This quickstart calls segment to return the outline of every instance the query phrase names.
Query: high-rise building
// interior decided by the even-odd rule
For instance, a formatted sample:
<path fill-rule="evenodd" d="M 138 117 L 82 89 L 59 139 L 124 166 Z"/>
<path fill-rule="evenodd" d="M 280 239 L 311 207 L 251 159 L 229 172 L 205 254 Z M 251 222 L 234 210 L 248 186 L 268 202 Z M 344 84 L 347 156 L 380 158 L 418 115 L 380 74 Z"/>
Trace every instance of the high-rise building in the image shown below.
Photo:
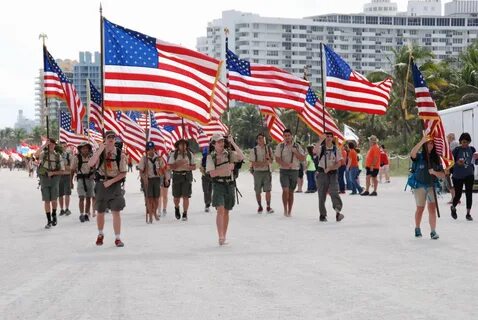
<path fill-rule="evenodd" d="M 25 118 L 25 116 L 23 114 L 23 110 L 20 109 L 18 112 L 17 120 L 14 126 L 15 129 L 24 129 L 27 133 L 31 133 L 33 129 L 36 125 L 36 122 L 32 120 Z"/>
<path fill-rule="evenodd" d="M 410 16 L 437 16 L 441 15 L 442 9 L 441 0 L 408 0 L 407 13 Z"/>
<path fill-rule="evenodd" d="M 392 0 L 371 0 L 371 2 L 364 5 L 364 13 L 374 15 L 390 15 L 392 16 L 397 14 L 398 10 L 397 3 L 393 2 L 390 1 Z"/>
<path fill-rule="evenodd" d="M 462 16 L 467 15 L 467 16 L 471 15 L 478 16 L 478 0 L 453 0 L 453 1 L 446 3 L 445 4 L 445 15 L 450 16 Z"/>
<path fill-rule="evenodd" d="M 349 63 L 352 68 L 364 73 L 379 70 L 392 71 L 393 51 L 409 43 L 414 43 L 431 50 L 438 60 L 455 58 L 470 44 L 478 38 L 478 17 L 447 17 L 434 15 L 424 17 L 405 15 L 390 16 L 365 14 L 328 14 L 298 19 L 262 17 L 256 14 L 233 11 L 224 11 L 221 18 L 208 23 L 206 36 L 198 38 L 196 47 L 199 51 L 220 59 L 225 58 L 225 27 L 229 32 L 229 48 L 241 57 L 251 62 L 278 66 L 301 77 L 305 65 L 309 66 L 310 80 L 314 86 L 320 85 L 320 43 L 322 42 L 330 46 Z"/>
<path fill-rule="evenodd" d="M 87 96 L 88 93 L 87 88 L 87 81 L 91 80 L 98 89 L 100 89 L 100 53 L 96 52 L 92 53 L 87 51 L 79 52 L 79 62 L 74 67 L 72 80 L 75 87 L 80 97 L 82 103 L 86 106 L 88 97 Z"/>

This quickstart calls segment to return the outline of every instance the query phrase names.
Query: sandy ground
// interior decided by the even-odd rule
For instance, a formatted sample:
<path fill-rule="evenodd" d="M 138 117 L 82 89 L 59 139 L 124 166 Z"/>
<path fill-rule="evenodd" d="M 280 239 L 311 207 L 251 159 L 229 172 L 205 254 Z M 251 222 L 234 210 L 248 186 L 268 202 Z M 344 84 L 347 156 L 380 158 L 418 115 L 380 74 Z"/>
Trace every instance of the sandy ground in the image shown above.
<path fill-rule="evenodd" d="M 317 194 L 297 194 L 293 218 L 282 217 L 279 180 L 274 174 L 273 203 L 276 213 L 258 215 L 252 189 L 252 176 L 244 172 L 238 180 L 243 197 L 232 213 L 228 236 L 230 245 L 218 247 L 215 226 L 215 213 L 204 213 L 200 180 L 197 175 L 188 222 L 175 221 L 171 201 L 167 217 L 152 225 L 144 224 L 144 206 L 136 174 L 127 176 L 127 206 L 123 215 L 123 248 L 114 248 L 111 216 L 107 216 L 104 247 L 95 246 L 97 230 L 94 222 L 81 224 L 78 219 L 76 190 L 72 191 L 72 216 L 60 218 L 58 226 L 50 230 L 43 229 L 45 218 L 35 180 L 29 179 L 25 172 L 11 172 L 1 169 L 0 177 L 0 319 L 431 319 L 475 319 L 477 314 L 476 297 L 478 293 L 477 222 L 465 222 L 462 205 L 457 222 L 451 219 L 446 203 L 448 196 L 441 199 L 442 217 L 438 223 L 439 241 L 430 240 L 427 218 L 422 225 L 424 238 L 415 240 L 413 223 L 414 201 L 411 193 L 403 191 L 405 179 L 394 179 L 391 184 L 380 185 L 378 198 L 344 195 L 344 221 L 336 223 L 330 214 L 328 223 L 318 223 Z"/>

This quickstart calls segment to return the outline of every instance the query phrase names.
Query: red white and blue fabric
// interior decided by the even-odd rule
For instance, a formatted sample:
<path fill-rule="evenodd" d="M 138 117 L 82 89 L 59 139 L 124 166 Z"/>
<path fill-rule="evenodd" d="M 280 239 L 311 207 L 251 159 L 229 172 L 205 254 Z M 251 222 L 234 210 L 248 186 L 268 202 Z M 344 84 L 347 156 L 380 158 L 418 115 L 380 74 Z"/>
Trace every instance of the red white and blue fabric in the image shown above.
<path fill-rule="evenodd" d="M 50 97 L 54 97 L 65 101 L 71 114 L 71 127 L 73 131 L 80 134 L 83 132 L 82 127 L 82 120 L 86 114 L 86 110 L 80 100 L 80 98 L 75 87 L 72 82 L 68 79 L 49 52 L 47 50 L 44 46 L 44 95 Z"/>
<path fill-rule="evenodd" d="M 297 111 L 301 111 L 309 85 L 308 82 L 300 78 L 274 66 L 251 63 L 238 57 L 235 53 L 228 49 L 228 44 L 226 39 L 226 57 L 229 94 L 229 98 L 235 100 L 263 106 L 269 106 L 275 108 L 282 108 L 293 109 Z"/>
<path fill-rule="evenodd" d="M 326 73 L 326 86 L 325 103 L 326 107 L 331 108 L 348 111 L 382 115 L 386 113 L 388 107 L 393 81 L 389 78 L 377 83 L 372 83 L 359 73 L 352 70 L 346 62 L 328 46 L 324 45 L 325 49 Z"/>
<path fill-rule="evenodd" d="M 268 128 L 269 134 L 273 140 L 279 143 L 283 141 L 284 140 L 283 133 L 283 132 L 286 128 L 286 127 L 280 119 L 278 114 L 277 111 L 274 111 L 275 114 L 273 115 L 266 113 L 264 115 L 267 128 Z"/>
<path fill-rule="evenodd" d="M 148 110 L 173 112 L 185 117 L 204 124 L 209 121 L 212 95 L 220 67 L 220 61 L 199 52 L 165 42 L 138 32 L 128 29 L 104 19 L 104 49 L 105 57 L 104 106 L 112 109 L 131 110 Z"/>
<path fill-rule="evenodd" d="M 91 121 L 89 126 L 88 129 L 85 129 L 85 135 L 87 136 L 94 147 L 98 147 L 103 141 L 103 135 L 98 129 L 95 123 Z"/>
<path fill-rule="evenodd" d="M 90 117 L 89 121 L 94 123 L 96 127 L 99 131 L 102 131 L 103 126 L 101 105 L 102 103 L 102 98 L 101 94 L 90 80 L 89 81 L 90 103 Z"/>
<path fill-rule="evenodd" d="M 338 127 L 329 112 L 325 110 L 319 99 L 313 90 L 309 88 L 305 102 L 304 108 L 302 112 L 298 114 L 301 120 L 313 131 L 318 135 L 322 135 L 325 132 L 332 132 L 337 139 L 340 145 L 345 141 L 344 135 L 343 134 Z M 325 130 L 324 127 L 324 121 L 325 123 Z M 323 120 L 325 115 L 325 121 Z"/>
<path fill-rule="evenodd" d="M 160 156 L 167 155 L 173 148 L 171 133 L 166 130 L 158 125 L 155 118 L 154 113 L 151 112 L 150 115 L 151 120 L 151 125 L 149 135 L 149 140 L 155 143 L 156 150 L 157 150 Z"/>
<path fill-rule="evenodd" d="M 60 111 L 60 121 L 59 138 L 60 142 L 64 142 L 71 146 L 77 147 L 80 143 L 88 142 L 88 138 L 84 135 L 75 133 L 71 128 L 72 119 L 71 115 L 64 111 Z"/>
<path fill-rule="evenodd" d="M 130 112 L 126 113 L 118 112 L 119 121 L 123 127 L 123 131 L 121 132 L 120 136 L 123 141 L 128 147 L 129 153 L 136 162 L 140 161 L 141 157 L 144 152 L 146 144 L 146 136 L 145 132 L 141 126 L 135 121 L 140 113 Z M 136 157 L 139 155 L 139 158 Z"/>
<path fill-rule="evenodd" d="M 214 97 L 211 110 L 211 119 L 213 120 L 217 119 L 221 119 L 221 117 L 228 107 L 227 90 L 227 88 L 225 84 L 218 80 L 214 91 Z"/>

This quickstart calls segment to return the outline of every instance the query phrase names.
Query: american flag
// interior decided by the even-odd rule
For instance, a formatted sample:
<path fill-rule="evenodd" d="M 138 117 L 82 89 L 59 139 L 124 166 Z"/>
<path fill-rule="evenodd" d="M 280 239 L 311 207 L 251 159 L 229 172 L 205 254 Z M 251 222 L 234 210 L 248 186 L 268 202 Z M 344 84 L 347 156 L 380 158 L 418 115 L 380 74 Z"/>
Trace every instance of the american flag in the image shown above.
<path fill-rule="evenodd" d="M 57 64 L 54 59 L 44 46 L 44 92 L 45 96 L 55 97 L 65 101 L 72 116 L 71 123 L 71 128 L 77 133 L 82 133 L 82 120 L 86 114 L 86 110 L 80 100 L 80 98 L 73 83 L 69 80 Z"/>
<path fill-rule="evenodd" d="M 227 39 L 226 41 L 226 58 L 228 74 L 229 97 L 232 99 L 262 106 L 269 106 L 275 108 L 287 108 L 301 111 L 307 90 L 309 86 L 308 82 L 283 70 L 273 66 L 256 64 L 240 59 L 237 55 L 227 48 Z"/>
<path fill-rule="evenodd" d="M 225 135 L 228 134 L 229 129 L 228 131 L 227 125 L 223 124 L 221 120 L 211 120 L 208 125 L 202 126 L 201 125 L 201 129 L 206 135 L 209 139 L 211 138 L 213 134 L 218 133 Z"/>
<path fill-rule="evenodd" d="M 211 110 L 211 118 L 214 119 L 221 119 L 222 114 L 226 111 L 228 107 L 227 92 L 227 88 L 225 84 L 218 80 L 214 91 L 214 97 Z"/>
<path fill-rule="evenodd" d="M 274 110 L 274 115 L 268 114 L 270 113 L 265 113 L 265 121 L 270 135 L 273 140 L 279 143 L 283 141 L 284 140 L 283 133 L 283 132 L 286 128 L 286 127 L 280 119 L 278 113 Z"/>
<path fill-rule="evenodd" d="M 149 117 L 147 113 L 141 113 L 137 119 L 137 123 L 145 130 L 147 130 L 149 127 L 150 129 L 151 123 Z"/>
<path fill-rule="evenodd" d="M 416 101 L 419 112 L 419 117 L 423 120 L 426 134 L 433 137 L 436 151 L 442 160 L 445 168 L 450 168 L 453 164 L 453 155 L 448 142 L 444 128 L 435 103 L 431 96 L 425 80 L 415 63 L 413 63 L 412 67 L 415 90 Z"/>
<path fill-rule="evenodd" d="M 91 121 L 89 125 L 88 129 L 85 129 L 85 135 L 87 135 L 90 141 L 91 143 L 92 141 L 93 146 L 98 147 L 100 143 L 104 142 L 103 141 L 103 134 L 98 130 L 96 125 L 95 123 Z"/>
<path fill-rule="evenodd" d="M 302 112 L 298 114 L 301 120 L 313 131 L 318 135 L 321 135 L 325 132 L 332 132 L 337 139 L 340 145 L 345 141 L 344 136 L 327 110 L 325 110 L 319 99 L 313 90 L 309 88 L 306 98 L 304 108 Z M 325 113 L 325 131 L 324 128 L 324 111 Z"/>
<path fill-rule="evenodd" d="M 72 119 L 71 115 L 64 111 L 60 111 L 60 123 L 59 138 L 60 142 L 65 142 L 71 146 L 77 146 L 82 143 L 88 142 L 88 138 L 82 134 L 77 134 L 71 129 L 71 125 Z"/>
<path fill-rule="evenodd" d="M 197 141 L 198 144 L 200 149 L 202 149 L 209 146 L 210 138 L 203 130 L 202 128 L 199 128 L 199 132 L 198 136 Z"/>
<path fill-rule="evenodd" d="M 388 78 L 378 83 L 373 83 L 367 80 L 364 76 L 353 70 L 350 67 L 342 58 L 326 45 L 324 45 L 325 49 L 326 71 L 326 93 L 325 97 L 326 107 L 343 110 L 382 115 L 386 113 L 390 97 L 390 92 L 392 88 L 392 79 Z"/>
<path fill-rule="evenodd" d="M 90 122 L 93 122 L 97 128 L 101 131 L 103 126 L 101 106 L 102 102 L 102 98 L 101 94 L 90 80 L 89 79 L 90 103 Z"/>
<path fill-rule="evenodd" d="M 141 157 L 144 152 L 146 144 L 146 136 L 145 132 L 139 125 L 135 120 L 136 120 L 140 113 L 134 112 L 127 112 L 129 113 L 118 112 L 117 114 L 119 123 L 121 123 L 123 130 L 120 135 L 123 141 L 127 146 L 129 151 L 128 152 L 136 162 L 140 161 Z"/>
<path fill-rule="evenodd" d="M 174 129 L 170 131 L 174 134 L 174 140 L 176 136 L 180 138 L 182 137 L 182 128 L 184 125 L 184 139 L 196 139 L 198 134 L 198 127 L 197 123 L 193 121 L 188 119 L 182 118 L 176 114 L 168 112 L 155 112 L 155 119 L 158 125 L 164 127 L 171 127 Z"/>
<path fill-rule="evenodd" d="M 158 125 L 154 116 L 154 113 L 150 113 L 151 122 L 151 126 L 148 140 L 154 142 L 157 150 L 159 152 L 160 156 L 167 155 L 173 148 L 171 133 L 166 130 Z"/>
<path fill-rule="evenodd" d="M 148 110 L 173 112 L 201 123 L 207 123 L 210 118 L 211 100 L 216 80 L 220 67 L 220 61 L 198 52 L 177 45 L 169 44 L 160 40 L 123 27 L 104 19 L 105 51 L 105 59 L 104 106 L 115 109 L 130 110 Z"/>

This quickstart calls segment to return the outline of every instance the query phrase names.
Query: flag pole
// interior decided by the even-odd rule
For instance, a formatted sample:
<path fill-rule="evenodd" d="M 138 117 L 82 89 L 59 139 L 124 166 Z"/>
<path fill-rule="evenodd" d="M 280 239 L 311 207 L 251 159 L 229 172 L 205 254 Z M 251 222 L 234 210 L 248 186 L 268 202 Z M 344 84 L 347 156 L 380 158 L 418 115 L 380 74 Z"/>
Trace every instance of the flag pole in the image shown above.
<path fill-rule="evenodd" d="M 229 92 L 229 84 L 228 79 L 227 77 L 226 86 L 226 100 L 227 108 L 226 110 L 227 114 L 228 134 L 229 136 L 231 133 L 230 112 L 230 108 L 229 103 L 230 103 Z M 227 56 L 228 44 L 228 40 L 229 30 L 226 26 L 224 29 L 225 38 L 226 42 L 225 40 L 226 55 Z M 226 64 L 226 69 L 227 67 L 227 63 Z M 227 57 L 226 57 L 226 61 L 227 61 Z"/>
<path fill-rule="evenodd" d="M 185 135 L 185 130 L 184 117 L 181 117 L 181 126 L 182 130 L 181 134 L 181 138 L 184 139 Z"/>
<path fill-rule="evenodd" d="M 410 70 L 411 65 L 413 61 L 412 50 L 409 43 L 409 57 L 408 62 L 406 75 L 404 89 L 404 97 L 402 101 L 402 110 L 404 110 L 405 116 L 405 120 L 407 120 L 408 119 L 407 102 L 408 89 L 408 85 Z"/>
<path fill-rule="evenodd" d="M 146 139 L 145 150 L 145 155 L 144 159 L 145 163 L 145 168 L 144 173 L 142 177 L 143 181 L 143 186 L 145 194 L 145 195 L 147 195 L 148 185 L 148 169 L 149 171 L 148 165 L 149 165 L 148 161 L 147 144 L 149 139 L 148 122 L 150 115 L 150 113 L 148 109 L 146 112 L 145 110 L 146 120 L 145 135 Z M 148 198 L 145 196 L 146 213 L 145 215 L 146 223 L 148 223 L 148 215 L 149 211 L 148 202 Z M 152 216 L 151 218 L 151 223 L 152 221 Z M 153 214 L 152 212 L 151 215 Z"/>
<path fill-rule="evenodd" d="M 303 70 L 303 79 L 307 81 L 308 81 L 308 77 L 307 73 L 308 69 L 307 65 L 304 65 Z M 297 138 L 298 131 L 299 125 L 299 116 L 297 116 L 296 126 L 295 131 L 295 141 Z"/>
<path fill-rule="evenodd" d="M 102 133 L 104 137 L 105 132 L 104 117 L 104 20 L 102 12 L 102 5 L 100 2 L 100 9 L 99 7 L 100 17 L 100 70 L 101 76 L 100 74 L 101 97 L 101 101 L 102 129 Z"/>
<path fill-rule="evenodd" d="M 49 131 L 49 117 L 48 102 L 48 98 L 46 94 L 45 93 L 44 87 L 43 89 L 43 93 L 45 102 L 46 125 L 47 137 L 48 140 L 50 138 Z M 43 58 L 44 60 L 47 55 L 47 50 L 46 46 L 45 41 L 48 37 L 47 36 L 45 33 L 41 33 L 38 38 L 42 40 L 43 50 Z M 44 73 L 45 71 L 45 63 L 44 65 Z M 43 87 L 46 85 L 44 84 L 43 84 Z"/>
<path fill-rule="evenodd" d="M 91 99 L 91 95 L 89 83 L 90 79 L 86 79 L 86 83 L 87 101 L 87 106 L 86 104 L 87 112 L 87 131 L 86 131 L 89 142 L 90 141 L 90 137 L 89 133 L 90 127 L 90 111 Z"/>
<path fill-rule="evenodd" d="M 326 102 L 325 83 L 326 79 L 325 74 L 324 59 L 325 61 L 323 54 L 324 54 L 324 50 L 323 49 L 324 43 L 320 42 L 320 55 L 321 75 L 321 97 L 323 108 L 323 130 L 324 134 L 326 130 L 325 127 L 325 120 Z"/>

